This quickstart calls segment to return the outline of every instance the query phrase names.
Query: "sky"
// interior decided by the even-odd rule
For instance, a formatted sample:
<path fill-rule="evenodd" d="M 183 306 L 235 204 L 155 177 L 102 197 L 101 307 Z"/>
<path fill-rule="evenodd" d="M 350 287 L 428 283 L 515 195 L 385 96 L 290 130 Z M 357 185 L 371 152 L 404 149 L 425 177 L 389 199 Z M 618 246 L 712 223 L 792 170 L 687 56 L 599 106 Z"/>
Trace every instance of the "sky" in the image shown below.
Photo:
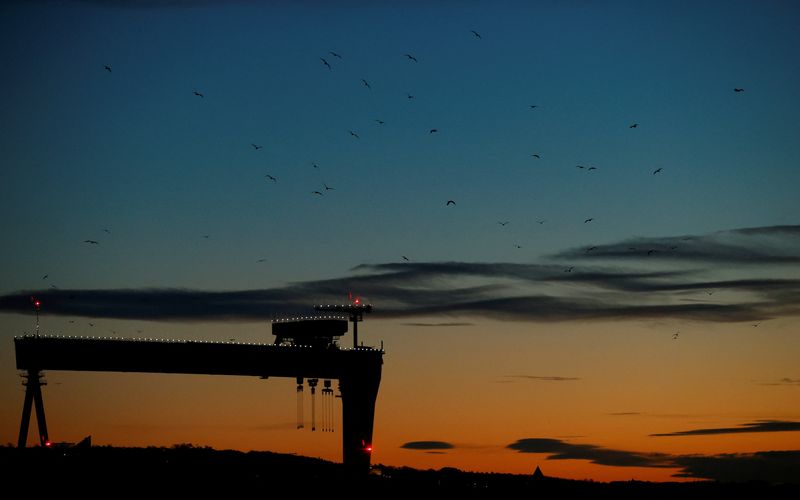
<path fill-rule="evenodd" d="M 386 349 L 376 413 L 373 463 L 530 474 L 538 464 L 547 475 L 596 480 L 681 480 L 759 477 L 779 481 L 800 476 L 800 339 L 797 331 L 800 291 L 799 167 L 800 6 L 790 1 L 325 2 L 178 0 L 62 1 L 8 2 L 0 6 L 0 306 L 0 443 L 16 443 L 24 392 L 15 367 L 12 338 L 35 329 L 29 296 L 42 297 L 41 332 L 52 334 L 272 342 L 269 320 L 359 294 L 376 308 L 359 330 L 359 339 Z M 169 446 L 178 443 L 285 452 L 341 460 L 341 434 L 295 430 L 294 380 L 146 374 L 48 372 L 44 396 L 52 439 L 75 442 L 90 434 L 96 444 Z"/>

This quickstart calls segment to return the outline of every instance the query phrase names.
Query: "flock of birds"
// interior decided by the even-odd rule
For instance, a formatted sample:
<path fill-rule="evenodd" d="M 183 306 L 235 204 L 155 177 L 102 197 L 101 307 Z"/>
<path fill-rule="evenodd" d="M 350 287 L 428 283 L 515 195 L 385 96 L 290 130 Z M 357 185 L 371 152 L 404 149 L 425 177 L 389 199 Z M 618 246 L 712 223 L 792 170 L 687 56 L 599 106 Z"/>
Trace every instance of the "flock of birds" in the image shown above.
<path fill-rule="evenodd" d="M 329 72 L 334 71 L 333 60 L 343 61 L 345 56 L 335 51 L 328 51 L 327 55 L 319 58 L 322 67 Z M 323 182 L 320 188 L 310 191 L 311 195 L 321 197 L 335 188 Z M 597 171 L 599 167 L 591 165 L 576 165 L 576 168 L 587 173 Z M 409 63 L 418 64 L 420 59 L 414 54 L 404 52 L 403 56 Z M 271 173 L 264 174 L 264 180 L 275 185 L 279 182 L 279 178 Z M 365 89 L 372 90 L 372 84 L 365 78 L 360 78 L 360 83 Z M 84 243 L 91 246 L 100 246 L 100 241 L 96 239 L 84 239 Z M 480 41 L 484 38 L 480 33 L 474 30 L 468 30 L 476 41 Z M 206 99 L 204 93 L 194 88 L 191 94 L 200 99 Z M 356 140 L 362 139 L 356 130 L 348 130 L 349 136 Z M 255 143 L 250 143 L 250 147 L 255 151 L 261 151 L 265 146 Z M 448 199 L 444 203 L 445 207 L 456 207 L 456 200 Z M 653 176 L 665 173 L 663 167 L 657 167 L 652 172 Z M 113 74 L 112 64 L 104 64 L 103 69 L 109 74 Z M 499 226 L 504 228 L 510 224 L 510 220 L 497 221 Z M 640 128 L 640 124 L 635 122 L 628 125 L 628 129 L 632 130 Z M 542 156 L 539 152 L 530 155 L 535 161 L 542 160 Z M 427 134 L 432 135 L 438 134 L 439 130 L 435 128 L 429 128 Z M 374 122 L 381 127 L 387 123 L 383 120 L 375 118 Z M 586 217 L 582 223 L 587 224 L 594 222 L 594 217 Z M 576 266 L 570 266 L 563 269 L 565 273 L 572 273 Z M 650 256 L 659 250 L 653 249 L 648 249 L 645 254 Z M 539 104 L 531 104 L 527 107 L 532 110 L 539 108 Z M 409 100 L 416 99 L 413 94 L 407 93 L 405 97 Z M 738 87 L 733 89 L 735 93 L 745 92 L 743 88 Z M 546 219 L 537 219 L 535 223 L 542 224 L 546 223 Z M 588 247 L 585 252 L 593 252 L 597 247 Z M 310 165 L 315 169 L 319 169 L 317 162 Z M 262 263 L 268 260 L 260 257 L 257 262 Z M 403 261 L 410 261 L 409 257 L 402 255 Z M 110 229 L 102 229 L 104 233 L 111 234 Z M 514 248 L 521 249 L 521 245 L 514 243 Z M 209 239 L 210 235 L 204 233 L 203 238 Z M 677 339 L 679 333 L 675 333 L 672 339 Z M 43 279 L 47 279 L 49 275 L 44 275 Z"/>

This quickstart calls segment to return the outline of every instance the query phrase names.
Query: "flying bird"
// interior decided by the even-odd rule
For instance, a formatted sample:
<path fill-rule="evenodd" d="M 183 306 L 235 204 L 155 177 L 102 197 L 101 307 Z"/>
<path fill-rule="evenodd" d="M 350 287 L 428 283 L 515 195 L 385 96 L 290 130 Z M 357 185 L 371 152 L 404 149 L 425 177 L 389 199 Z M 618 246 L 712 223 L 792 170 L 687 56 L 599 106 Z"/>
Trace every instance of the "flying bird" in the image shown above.
<path fill-rule="evenodd" d="M 657 168 L 657 169 L 653 171 L 653 175 L 655 175 L 661 172 L 662 172 L 663 169 L 661 168 Z"/>
<path fill-rule="evenodd" d="M 369 89 L 371 89 L 371 87 L 369 83 L 364 79 L 362 77 L 361 81 L 364 85 L 365 86 Z"/>
<path fill-rule="evenodd" d="M 672 339 L 675 340 L 679 338 L 679 332 L 677 332 L 673 334 Z"/>
<path fill-rule="evenodd" d="M 196 96 L 200 96 L 198 97 L 204 98 L 204 95 L 201 93 L 195 90 L 194 89 L 193 94 Z"/>
<path fill-rule="evenodd" d="M 571 273 L 573 271 L 574 267 L 575 266 L 571 266 L 569 267 L 565 269 L 564 268 L 564 272 Z"/>
<path fill-rule="evenodd" d="M 506 222 L 498 221 L 498 224 L 502 226 L 506 226 L 510 221 L 504 221 Z"/>
<path fill-rule="evenodd" d="M 342 56 L 339 54 L 335 52 L 331 51 L 329 51 L 329 54 L 337 58 L 342 59 Z"/>
<path fill-rule="evenodd" d="M 332 68 L 326 59 L 320 57 L 321 62 L 330 70 L 332 70 Z"/>
<path fill-rule="evenodd" d="M 84 243 L 86 243 L 95 245 L 99 245 L 99 242 L 94 240 L 87 240 L 89 239 L 85 240 L 84 239 Z"/>
<path fill-rule="evenodd" d="M 452 200 L 448 200 L 446 204 L 446 206 L 448 206 L 452 204 L 453 205 L 457 204 Z"/>
<path fill-rule="evenodd" d="M 263 259 L 259 259 L 258 258 L 257 263 L 262 263 L 266 261 L 266 259 L 262 258 Z"/>
<path fill-rule="evenodd" d="M 530 109 L 534 109 L 538 107 L 538 105 L 530 105 L 529 107 Z"/>
<path fill-rule="evenodd" d="M 514 247 L 518 249 L 521 249 L 522 247 L 520 245 L 516 244 L 514 244 Z"/>
<path fill-rule="evenodd" d="M 209 239 L 210 237 L 210 235 L 206 234 L 204 234 L 203 237 L 205 239 Z"/>
<path fill-rule="evenodd" d="M 433 134 L 438 132 L 438 129 L 433 128 L 435 129 L 430 129 L 429 134 Z"/>
<path fill-rule="evenodd" d="M 734 88 L 733 91 L 739 93 L 739 92 L 743 92 L 745 90 L 742 88 Z"/>
<path fill-rule="evenodd" d="M 379 119 L 376 119 L 375 122 L 379 125 L 384 125 L 385 123 L 385 122 Z"/>
<path fill-rule="evenodd" d="M 586 252 L 588 253 L 589 252 L 593 251 L 597 249 L 597 246 L 594 246 L 587 248 Z"/>
<path fill-rule="evenodd" d="M 410 260 L 407 256 L 403 255 L 402 257 L 404 261 L 410 261 Z"/>
<path fill-rule="evenodd" d="M 110 65 L 104 65 L 104 69 L 108 71 L 110 73 L 112 73 L 112 70 Z"/>
<path fill-rule="evenodd" d="M 356 134 L 356 133 L 351 130 L 349 130 L 350 135 L 356 138 L 357 139 L 361 138 Z"/>
<path fill-rule="evenodd" d="M 411 100 L 416 98 L 415 97 L 415 96 L 411 94 L 407 94 L 407 99 Z"/>
<path fill-rule="evenodd" d="M 540 224 L 540 225 L 545 223 L 547 221 L 545 220 L 536 220 L 537 223 Z"/>
<path fill-rule="evenodd" d="M 629 126 L 630 129 L 636 128 L 638 127 L 638 123 L 635 123 Z"/>
<path fill-rule="evenodd" d="M 538 154 L 531 154 L 532 157 L 539 159 L 541 159 L 540 155 Z"/>
<path fill-rule="evenodd" d="M 312 191 L 312 194 L 316 194 L 322 196 L 323 196 L 323 193 L 319 191 L 315 190 L 316 191 Z"/>
<path fill-rule="evenodd" d="M 111 234 L 111 230 L 106 228 L 103 228 L 102 231 L 108 234 Z"/>
<path fill-rule="evenodd" d="M 42 277 L 42 281 L 43 280 L 47 279 L 49 275 L 47 274 L 46 274 Z"/>
<path fill-rule="evenodd" d="M 581 169 L 586 169 L 586 167 L 581 165 L 576 165 L 576 168 Z"/>
<path fill-rule="evenodd" d="M 273 176 L 269 174 L 265 175 L 265 178 L 270 180 L 274 183 L 278 182 L 277 181 L 277 179 Z"/>
<path fill-rule="evenodd" d="M 482 39 L 481 35 L 477 32 L 473 30 L 470 30 L 471 33 L 478 39 Z"/>
<path fill-rule="evenodd" d="M 584 223 L 588 223 L 594 220 L 593 218 L 589 218 L 585 219 Z"/>
<path fill-rule="evenodd" d="M 312 167 L 318 169 L 319 169 L 319 167 L 316 163 L 312 163 Z"/>
<path fill-rule="evenodd" d="M 323 183 L 324 188 L 326 191 L 330 190 L 334 190 L 334 188 L 330 187 L 325 183 Z"/>
<path fill-rule="evenodd" d="M 587 171 L 596 170 L 597 170 L 597 167 L 591 166 L 592 167 L 588 167 Z"/>
<path fill-rule="evenodd" d="M 263 147 L 263 146 L 255 144 L 256 143 L 251 143 L 251 146 L 256 150 L 262 149 Z"/>
<path fill-rule="evenodd" d="M 405 58 L 406 57 L 410 60 L 414 62 L 418 62 L 416 58 L 412 55 L 408 54 L 405 54 Z"/>
<path fill-rule="evenodd" d="M 658 251 L 654 249 L 650 249 L 647 251 L 647 255 L 649 256 L 652 255 L 652 254 L 657 252 Z"/>

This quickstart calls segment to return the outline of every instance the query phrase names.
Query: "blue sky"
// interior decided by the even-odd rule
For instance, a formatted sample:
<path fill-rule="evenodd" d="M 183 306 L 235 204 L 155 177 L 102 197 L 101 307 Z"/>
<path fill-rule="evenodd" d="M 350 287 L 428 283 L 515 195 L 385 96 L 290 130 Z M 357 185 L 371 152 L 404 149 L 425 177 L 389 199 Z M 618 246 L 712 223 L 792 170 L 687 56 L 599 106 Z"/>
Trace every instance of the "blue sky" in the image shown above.
<path fill-rule="evenodd" d="M 97 301 L 124 332 L 137 329 L 127 319 L 152 319 L 146 311 L 120 317 L 115 300 L 133 300 L 160 288 L 187 289 L 187 295 L 152 292 L 176 308 L 196 291 L 253 291 L 270 309 L 265 316 L 235 308 L 243 321 L 261 320 L 285 300 L 288 310 L 319 300 L 343 299 L 353 285 L 383 301 L 388 317 L 407 321 L 501 324 L 514 336 L 540 322 L 568 322 L 573 314 L 585 320 L 655 321 L 667 340 L 681 326 L 661 320 L 751 323 L 776 319 L 776 338 L 758 366 L 787 367 L 778 357 L 797 348 L 788 333 L 797 286 L 800 82 L 800 6 L 791 1 L 660 2 L 640 1 L 444 2 L 123 1 L 5 2 L 0 7 L 0 229 L 0 300 L 3 334 L 10 339 L 20 325 L 15 298 L 39 290 L 100 290 Z M 760 418 L 789 418 L 786 402 L 761 414 Z M 763 380 L 798 380 L 797 374 L 763 370 Z M 496 305 L 522 289 L 531 302 Z M 416 290 L 432 300 L 429 309 L 408 294 Z M 416 333 L 398 351 L 422 347 Z M 130 289 L 130 294 L 105 298 L 107 289 Z M 711 303 L 694 310 L 685 304 L 702 299 Z M 535 373 L 537 377 L 570 377 L 570 373 Z M 207 320 L 179 313 L 172 320 Z M 441 437 L 408 435 L 407 442 Z M 629 273 L 670 273 L 657 278 Z M 3 370 L 13 371 L 7 351 Z M 568 356 L 568 344 L 554 357 Z"/>

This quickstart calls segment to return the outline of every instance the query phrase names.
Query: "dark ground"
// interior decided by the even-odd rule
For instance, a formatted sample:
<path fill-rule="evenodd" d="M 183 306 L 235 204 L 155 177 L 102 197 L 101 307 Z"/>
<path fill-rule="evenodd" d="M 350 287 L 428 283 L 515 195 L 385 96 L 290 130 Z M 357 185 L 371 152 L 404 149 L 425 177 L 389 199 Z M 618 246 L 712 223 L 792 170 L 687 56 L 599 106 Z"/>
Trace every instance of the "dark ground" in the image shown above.
<path fill-rule="evenodd" d="M 0 476 L 7 492 L 15 485 L 37 497 L 46 494 L 62 495 L 68 493 L 89 497 L 102 497 L 221 496 L 226 499 L 236 494 L 264 498 L 288 495 L 304 498 L 311 494 L 332 497 L 342 493 L 357 497 L 396 498 L 418 496 L 442 498 L 615 498 L 671 499 L 700 498 L 800 498 L 800 477 L 794 485 L 773 485 L 761 482 L 731 483 L 706 482 L 678 483 L 619 482 L 603 483 L 550 478 L 536 479 L 524 475 L 464 472 L 456 469 L 424 470 L 376 465 L 368 476 L 351 477 L 340 464 L 305 457 L 264 452 L 244 452 L 179 445 L 169 448 L 128 448 L 79 446 L 67 447 L 57 445 L 50 449 L 36 447 L 21 450 L 8 446 L 0 448 Z"/>

